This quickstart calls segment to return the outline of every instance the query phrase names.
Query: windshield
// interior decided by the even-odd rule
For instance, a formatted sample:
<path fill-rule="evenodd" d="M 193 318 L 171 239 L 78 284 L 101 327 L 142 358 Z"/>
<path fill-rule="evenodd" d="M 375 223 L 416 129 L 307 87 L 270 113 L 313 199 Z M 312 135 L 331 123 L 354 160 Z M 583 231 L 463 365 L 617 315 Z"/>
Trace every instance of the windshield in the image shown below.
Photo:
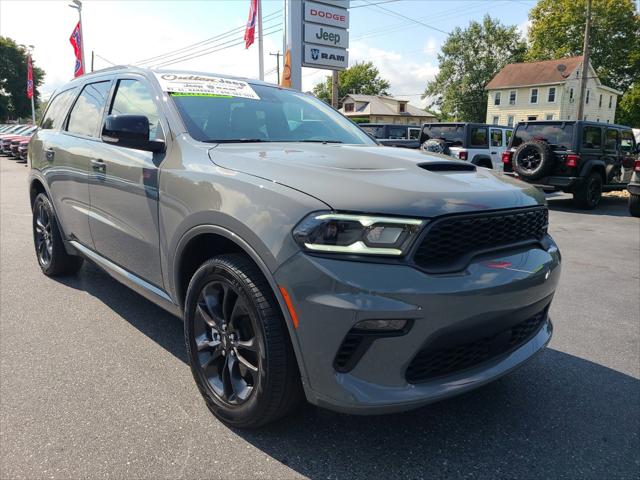
<path fill-rule="evenodd" d="M 464 145 L 464 138 L 465 132 L 464 125 L 451 125 L 447 126 L 428 126 L 423 129 L 424 138 L 422 141 L 433 139 L 439 139 L 445 141 L 450 146 L 460 147 Z"/>
<path fill-rule="evenodd" d="M 281 88 L 253 84 L 252 87 L 259 99 L 214 95 L 170 94 L 173 99 L 189 133 L 196 140 L 214 143 L 267 142 L 318 142 L 354 144 L 375 144 L 372 140 L 352 122 L 319 100 L 309 95 Z"/>
<path fill-rule="evenodd" d="M 511 147 L 517 147 L 523 143 L 532 140 L 539 140 L 547 142 L 552 146 L 561 149 L 571 149 L 573 136 L 573 124 L 523 124 L 517 126 L 512 142 Z"/>

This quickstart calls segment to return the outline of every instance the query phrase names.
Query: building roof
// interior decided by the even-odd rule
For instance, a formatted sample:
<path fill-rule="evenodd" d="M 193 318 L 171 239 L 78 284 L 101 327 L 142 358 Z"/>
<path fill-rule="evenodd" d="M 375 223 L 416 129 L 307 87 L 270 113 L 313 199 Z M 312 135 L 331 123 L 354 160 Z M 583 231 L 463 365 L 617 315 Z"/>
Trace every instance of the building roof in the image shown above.
<path fill-rule="evenodd" d="M 582 62 L 583 56 L 577 56 L 558 59 L 526 63 L 514 63 L 506 65 L 484 88 L 488 90 L 504 88 L 546 84 L 563 83 L 575 70 Z M 562 72 L 557 68 L 563 64 L 566 68 Z"/>
<path fill-rule="evenodd" d="M 399 99 L 387 96 L 366 95 L 358 94 L 349 94 L 344 98 L 350 98 L 357 102 L 367 103 L 359 108 L 355 108 L 353 113 L 364 113 L 369 115 L 404 116 L 434 117 L 435 116 L 426 111 L 409 104 L 407 100 Z M 392 101 L 396 103 L 406 103 L 405 113 L 399 113 L 397 109 L 392 107 L 383 100 Z M 344 106 L 340 111 L 344 113 Z M 351 115 L 352 112 L 345 112 Z"/>

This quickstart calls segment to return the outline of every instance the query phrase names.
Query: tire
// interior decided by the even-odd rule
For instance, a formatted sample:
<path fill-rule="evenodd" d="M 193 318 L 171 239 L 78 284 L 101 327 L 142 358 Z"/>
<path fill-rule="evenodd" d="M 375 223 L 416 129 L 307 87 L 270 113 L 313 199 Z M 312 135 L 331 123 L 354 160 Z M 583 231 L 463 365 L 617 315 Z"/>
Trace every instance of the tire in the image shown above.
<path fill-rule="evenodd" d="M 224 423 L 237 428 L 257 428 L 288 414 L 303 398 L 299 372 L 282 313 L 268 282 L 253 262 L 243 254 L 227 254 L 210 259 L 197 270 L 189 283 L 185 304 L 185 340 L 187 353 L 195 381 L 210 411 Z"/>
<path fill-rule="evenodd" d="M 50 201 L 45 194 L 41 193 L 36 196 L 33 207 L 32 227 L 36 254 L 40 267 L 43 273 L 48 276 L 54 276 L 73 275 L 80 269 L 84 261 L 82 257 L 70 255 L 66 251 L 56 216 Z"/>
<path fill-rule="evenodd" d="M 591 172 L 586 178 L 584 182 L 578 187 L 576 189 L 573 195 L 576 206 L 583 209 L 593 209 L 597 207 L 602 195 L 602 176 L 597 172 Z"/>
<path fill-rule="evenodd" d="M 429 139 L 424 142 L 421 146 L 424 151 L 432 153 L 439 153 L 445 155 L 451 155 L 450 149 L 448 144 L 444 140 L 438 139 Z"/>
<path fill-rule="evenodd" d="M 640 195 L 632 194 L 630 194 L 629 199 L 629 211 L 632 216 L 636 217 L 640 217 Z"/>
<path fill-rule="evenodd" d="M 552 167 L 553 159 L 551 148 L 547 142 L 534 140 L 520 144 L 513 154 L 513 167 L 515 171 L 523 180 L 534 181 L 547 176 Z"/>

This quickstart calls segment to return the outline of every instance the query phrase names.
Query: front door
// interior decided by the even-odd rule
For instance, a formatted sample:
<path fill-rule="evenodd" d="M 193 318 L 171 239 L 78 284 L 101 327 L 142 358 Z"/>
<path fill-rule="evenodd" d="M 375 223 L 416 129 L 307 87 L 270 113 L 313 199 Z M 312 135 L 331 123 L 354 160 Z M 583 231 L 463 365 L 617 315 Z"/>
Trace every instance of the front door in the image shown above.
<path fill-rule="evenodd" d="M 101 143 L 94 153 L 92 162 L 93 172 L 89 189 L 91 206 L 90 226 L 96 252 L 150 283 L 162 287 L 162 280 L 160 267 L 158 221 L 158 184 L 159 166 L 165 153 L 155 153 Z M 150 139 L 163 138 L 159 110 L 150 87 L 144 78 L 136 76 L 128 76 L 117 79 L 107 114 L 134 114 L 147 116 L 150 123 Z"/>

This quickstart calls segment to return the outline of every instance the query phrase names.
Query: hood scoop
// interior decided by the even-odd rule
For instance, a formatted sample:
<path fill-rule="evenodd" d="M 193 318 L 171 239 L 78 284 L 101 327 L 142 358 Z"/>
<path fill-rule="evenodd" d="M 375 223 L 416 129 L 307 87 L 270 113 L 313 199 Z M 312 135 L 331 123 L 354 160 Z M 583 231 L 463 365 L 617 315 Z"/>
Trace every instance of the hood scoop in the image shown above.
<path fill-rule="evenodd" d="M 418 164 L 418 166 L 426 170 L 433 172 L 476 172 L 476 166 L 472 164 L 453 161 L 443 161 L 441 162 L 433 162 Z"/>

